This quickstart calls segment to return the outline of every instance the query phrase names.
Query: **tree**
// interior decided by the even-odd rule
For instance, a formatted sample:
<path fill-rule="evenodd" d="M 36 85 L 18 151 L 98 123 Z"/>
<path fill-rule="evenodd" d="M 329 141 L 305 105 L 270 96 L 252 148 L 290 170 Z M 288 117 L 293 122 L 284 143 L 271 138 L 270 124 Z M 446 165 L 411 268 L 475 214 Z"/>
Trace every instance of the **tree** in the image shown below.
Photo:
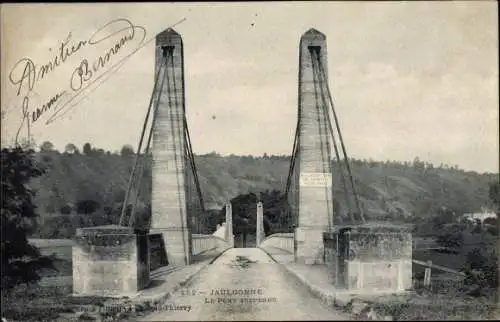
<path fill-rule="evenodd" d="M 1 260 L 2 280 L 1 285 L 3 289 L 9 289 L 21 283 L 29 284 L 40 279 L 38 272 L 46 267 L 54 269 L 51 258 L 41 255 L 39 250 L 34 246 L 28 243 L 27 237 L 33 230 L 37 216 L 36 207 L 33 201 L 34 192 L 27 186 L 31 179 L 41 176 L 44 171 L 34 160 L 34 150 L 18 147 L 14 148 L 3 148 L 1 154 L 1 189 L 2 193 L 1 210 L 2 221 L 1 226 Z"/>
<path fill-rule="evenodd" d="M 437 233 L 443 229 L 444 228 L 445 220 L 441 215 L 436 215 L 431 218 L 432 227 L 434 232 Z"/>
<path fill-rule="evenodd" d="M 64 152 L 68 154 L 79 154 L 79 151 L 75 144 L 69 143 L 65 146 L 65 148 Z"/>
<path fill-rule="evenodd" d="M 56 212 L 56 208 L 54 204 L 54 203 L 51 202 L 45 206 L 45 212 L 49 213 L 50 214 L 54 214 Z"/>
<path fill-rule="evenodd" d="M 71 220 L 69 216 L 57 216 L 48 218 L 46 223 L 40 231 L 40 238 L 54 238 L 56 239 L 71 238 L 74 236 L 75 230 L 72 225 Z M 50 229 L 46 228 L 50 227 Z"/>
<path fill-rule="evenodd" d="M 65 205 L 60 208 L 60 212 L 65 215 L 71 214 L 72 210 L 72 207 L 69 205 L 67 204 Z"/>
<path fill-rule="evenodd" d="M 495 211 L 498 215 L 500 211 L 500 180 L 492 182 L 491 182 L 489 186 L 489 197 L 491 201 L 495 207 Z"/>
<path fill-rule="evenodd" d="M 44 141 L 40 147 L 40 151 L 43 152 L 52 151 L 54 149 L 54 145 L 50 142 L 49 141 L 45 141 L 45 143 Z"/>
<path fill-rule="evenodd" d="M 439 207 L 438 214 L 439 218 L 441 219 L 443 223 L 452 223 L 456 221 L 455 218 L 455 213 L 450 209 L 446 207 L 441 207 L 440 209 Z"/>
<path fill-rule="evenodd" d="M 76 204 L 77 213 L 82 214 L 90 214 L 95 212 L 100 208 L 100 204 L 97 202 L 93 200 L 81 200 L 83 201 L 78 201 Z"/>
<path fill-rule="evenodd" d="M 498 286 L 498 255 L 494 246 L 487 248 L 476 248 L 467 254 L 464 270 L 466 275 L 466 279 L 465 284 L 473 287 L 468 291 L 469 295 L 478 296 L 484 295 L 486 293 L 490 290 L 496 290 Z"/>
<path fill-rule="evenodd" d="M 128 144 L 127 144 L 123 146 L 120 153 L 122 157 L 123 156 L 129 156 L 134 155 L 134 150 L 132 146 Z"/>
<path fill-rule="evenodd" d="M 476 218 L 474 221 L 474 226 L 471 232 L 475 234 L 478 234 L 483 232 L 482 221 L 480 219 Z"/>
<path fill-rule="evenodd" d="M 90 155 L 92 152 L 92 148 L 90 144 L 90 142 L 89 144 L 88 142 L 84 144 L 83 149 L 83 153 L 86 155 Z"/>
<path fill-rule="evenodd" d="M 459 249 L 463 246 L 464 242 L 464 238 L 462 233 L 460 232 L 454 232 L 456 233 L 449 232 L 445 232 L 437 237 L 436 241 L 438 245 L 442 247 Z"/>
<path fill-rule="evenodd" d="M 419 157 L 418 156 L 414 158 L 413 163 L 414 164 L 412 164 L 414 168 L 419 170 L 424 169 L 425 169 L 425 163 L 421 161 Z"/>
<path fill-rule="evenodd" d="M 137 228 L 145 229 L 149 229 L 151 222 L 152 209 L 150 204 L 145 205 L 145 204 L 139 201 L 135 209 L 136 213 L 134 214 L 135 218 L 133 222 L 134 227 Z"/>
<path fill-rule="evenodd" d="M 496 227 L 498 223 L 498 218 L 492 217 L 488 217 L 483 220 L 483 225 L 490 225 Z"/>

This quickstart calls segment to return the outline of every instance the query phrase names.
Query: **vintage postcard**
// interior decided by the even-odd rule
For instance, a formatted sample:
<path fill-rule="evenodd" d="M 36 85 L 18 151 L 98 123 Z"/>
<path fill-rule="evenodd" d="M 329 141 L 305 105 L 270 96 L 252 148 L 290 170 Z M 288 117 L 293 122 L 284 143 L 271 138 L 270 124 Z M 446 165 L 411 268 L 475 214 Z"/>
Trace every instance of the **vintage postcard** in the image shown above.
<path fill-rule="evenodd" d="M 498 319 L 498 245 L 500 201 L 499 152 L 498 4 L 492 1 L 404 2 L 296 1 L 290 2 L 89 3 L 1 4 L 1 75 L 2 321 L 138 321 L 443 320 Z"/>

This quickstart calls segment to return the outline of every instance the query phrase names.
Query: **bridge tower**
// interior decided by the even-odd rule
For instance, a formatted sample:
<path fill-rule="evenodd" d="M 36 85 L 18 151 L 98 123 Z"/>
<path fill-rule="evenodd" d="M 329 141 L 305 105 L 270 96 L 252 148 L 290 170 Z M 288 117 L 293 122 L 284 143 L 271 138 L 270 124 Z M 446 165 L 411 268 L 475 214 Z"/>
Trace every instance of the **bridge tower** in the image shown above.
<path fill-rule="evenodd" d="M 326 78 L 327 55 L 326 36 L 315 29 L 309 29 L 300 39 L 299 67 L 298 102 L 297 147 L 294 175 L 294 191 L 291 195 L 294 200 L 290 202 L 296 218 L 295 241 L 295 257 L 297 262 L 303 262 L 307 264 L 324 263 L 323 257 L 324 251 L 322 234 L 332 228 L 333 214 L 332 182 L 330 146 L 325 102 L 317 95 L 320 82 L 318 76 L 314 71 L 313 60 L 313 54 L 318 56 Z M 327 83 L 327 78 L 322 81 Z"/>
<path fill-rule="evenodd" d="M 152 206 L 151 233 L 162 234 L 166 248 L 169 264 L 178 265 L 189 265 L 192 252 L 190 224 L 187 186 L 189 182 L 188 164 L 185 157 L 187 148 L 185 137 L 186 126 L 185 119 L 185 102 L 183 44 L 181 36 L 171 28 L 169 28 L 156 36 L 155 61 L 155 71 L 159 79 L 153 96 L 157 101 L 158 107 L 156 112 L 153 133 L 152 152 L 153 156 L 152 175 Z"/>

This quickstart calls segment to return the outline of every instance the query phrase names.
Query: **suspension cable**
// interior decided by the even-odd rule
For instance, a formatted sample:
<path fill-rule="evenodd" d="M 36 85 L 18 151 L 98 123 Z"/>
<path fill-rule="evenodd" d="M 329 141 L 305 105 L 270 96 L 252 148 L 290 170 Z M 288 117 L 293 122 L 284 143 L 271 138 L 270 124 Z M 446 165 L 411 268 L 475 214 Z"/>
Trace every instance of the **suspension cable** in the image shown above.
<path fill-rule="evenodd" d="M 318 130 L 320 138 L 320 147 L 322 162 L 322 166 L 323 174 L 325 171 L 325 167 L 324 160 L 325 162 L 323 143 L 322 136 L 325 131 L 326 143 L 328 169 L 333 177 L 331 166 L 330 149 L 328 142 L 328 135 L 327 130 L 325 125 L 324 131 L 321 120 L 321 112 L 324 112 L 325 108 L 320 107 L 320 104 L 318 96 L 318 91 L 316 79 L 317 77 L 314 65 L 313 48 L 309 48 L 311 56 L 312 64 L 313 79 L 315 102 L 316 111 L 318 126 Z M 330 232 L 333 226 L 332 217 L 328 213 L 328 228 Z M 330 205 L 328 193 L 328 190 L 325 186 L 326 201 L 328 210 L 330 209 Z M 333 184 L 332 189 L 333 191 Z"/>
<path fill-rule="evenodd" d="M 174 106 L 178 115 L 179 104 L 178 103 L 176 82 L 175 75 L 175 69 L 173 51 L 173 47 L 167 47 L 168 51 L 166 51 L 166 54 L 170 55 L 170 59 L 172 70 L 172 81 L 174 97 Z M 176 145 L 175 138 L 180 137 L 183 133 L 176 133 L 173 124 L 174 121 L 173 117 L 172 100 L 171 100 L 170 91 L 168 94 L 169 109 L 171 125 L 172 136 L 172 140 L 174 151 L 176 150 Z M 184 216 L 182 204 L 182 200 L 180 194 L 178 194 L 178 198 L 179 204 L 182 234 L 184 234 L 185 227 L 184 224 L 184 217 L 187 221 L 187 216 Z M 177 187 L 180 191 L 179 173 L 177 155 L 178 154 L 174 153 L 174 157 L 176 173 L 177 183 Z M 186 244 L 183 237 L 184 260 L 186 264 L 190 264 L 189 263 Z M 168 66 L 167 69 L 167 83 L 170 88 L 170 79 L 168 73 Z M 182 145 L 179 147 L 182 148 Z"/>
<path fill-rule="evenodd" d="M 288 195 L 291 184 L 295 163 L 296 156 L 298 152 L 298 148 L 299 128 L 299 120 L 297 123 L 295 134 L 294 142 L 292 150 L 292 153 L 288 175 L 285 192 L 285 195 Z"/>
<path fill-rule="evenodd" d="M 129 202 L 129 197 L 135 177 L 135 173 L 138 163 L 138 161 L 141 149 L 147 124 L 148 123 L 154 96 L 155 94 L 158 81 L 162 69 L 163 63 L 164 65 L 166 59 L 162 58 L 158 71 L 155 78 L 153 89 L 148 106 L 148 108 L 145 119 L 143 125 L 137 151 L 135 158 L 134 164 L 129 180 L 123 205 L 121 212 L 119 223 L 120 227 L 124 225 L 125 218 L 127 206 L 128 200 Z"/>
<path fill-rule="evenodd" d="M 186 164 L 186 197 L 187 205 L 190 206 L 193 204 L 193 187 L 192 189 L 194 178 L 194 173 L 191 177 L 192 171 L 192 165 L 190 161 L 188 144 L 186 136 L 186 131 L 184 131 L 184 143 L 187 148 L 184 151 L 184 160 Z M 196 223 L 196 233 L 198 233 L 199 229 L 199 219 Z M 193 209 L 187 209 L 192 213 Z"/>
<path fill-rule="evenodd" d="M 333 100 L 330 89 L 326 81 L 326 77 L 324 69 L 320 60 L 319 60 L 320 77 L 322 84 L 326 87 L 331 108 L 334 118 L 341 145 L 344 157 L 344 161 L 346 166 L 351 184 L 354 197 L 355 201 L 357 207 L 361 218 L 363 222 L 365 222 L 364 213 L 359 200 L 357 191 L 354 182 L 352 172 L 350 167 L 348 158 L 346 150 L 342 136 L 338 120 L 335 110 Z"/>
<path fill-rule="evenodd" d="M 184 116 L 184 124 L 186 135 L 187 145 L 188 149 L 188 153 L 193 173 L 199 200 L 201 206 L 201 210 L 205 212 L 204 202 L 200 184 L 196 165 L 194 158 L 194 155 L 192 149 L 192 145 L 188 128 L 186 116 Z"/>
<path fill-rule="evenodd" d="M 144 171 L 144 165 L 147 161 L 149 156 L 149 151 L 151 144 L 151 140 L 154 129 L 154 124 L 156 120 L 156 114 L 159 104 L 159 100 L 155 108 L 152 121 L 152 125 L 149 132 L 148 137 L 146 148 L 144 154 L 143 160 L 140 165 L 139 176 L 139 180 L 138 185 L 135 190 L 135 196 L 134 201 L 132 205 L 132 210 L 131 214 L 129 218 L 129 227 L 133 227 L 135 223 L 136 217 L 136 208 L 138 200 L 138 196 L 142 185 L 142 178 Z"/>
<path fill-rule="evenodd" d="M 189 157 L 187 148 L 183 150 L 184 152 L 183 158 L 185 167 L 184 178 L 185 176 L 184 186 L 185 198 L 187 213 L 192 214 L 196 206 L 193 206 L 193 190 L 192 186 L 193 178 L 191 174 L 191 166 L 189 161 Z M 184 146 L 188 147 L 187 146 L 187 142 L 185 136 L 185 130 L 183 140 Z M 193 222 L 188 220 L 188 224 L 190 224 L 190 228 L 193 229 Z"/>
<path fill-rule="evenodd" d="M 290 165 L 288 173 L 286 185 L 285 190 L 285 194 L 284 194 L 287 199 L 290 192 L 290 189 L 294 175 L 296 160 L 297 156 L 299 152 L 300 130 L 301 116 L 301 111 L 299 107 L 298 114 L 295 132 L 294 141 L 292 149 L 292 155 L 290 161 Z M 292 226 L 297 225 L 297 219 L 295 213 L 291 208 L 289 211 L 287 218 L 289 226 L 290 228 L 290 217 L 292 220 Z M 299 101 L 300 103 L 300 96 Z"/>
<path fill-rule="evenodd" d="M 344 196 L 345 198 L 349 216 L 354 223 L 354 219 L 353 217 L 351 204 L 348 192 L 347 182 L 346 181 L 345 174 L 340 157 L 339 152 L 330 118 L 329 112 L 327 108 L 327 104 L 322 85 L 320 88 L 321 92 L 321 97 L 324 105 L 324 112 L 327 119 L 327 122 L 329 126 L 330 133 L 333 143 L 336 157 L 339 168 L 341 175 L 341 179 L 344 190 Z M 315 64 L 314 54 L 311 50 L 313 69 L 313 74 L 317 76 L 316 69 L 319 66 Z M 321 86 L 322 84 L 321 80 L 318 76 L 318 80 Z M 320 58 L 318 52 L 318 63 Z"/>
<path fill-rule="evenodd" d="M 184 114 L 184 136 L 186 147 L 187 147 L 185 155 L 186 160 L 190 162 L 189 163 L 193 177 L 197 194 L 197 200 L 200 207 L 198 212 L 197 210 L 197 217 L 196 224 L 197 234 L 202 230 L 200 230 L 201 224 L 202 214 L 205 210 L 203 196 L 202 194 L 198 176 L 196 164 L 194 158 L 194 154 L 192 150 L 192 146 L 188 127 L 187 122 L 186 116 Z M 189 196 L 188 200 L 193 201 L 191 196 L 192 192 L 191 185 L 191 180 L 188 187 Z"/>
<path fill-rule="evenodd" d="M 164 82 L 167 76 L 166 71 L 164 71 L 159 93 L 153 111 L 153 116 L 151 126 L 149 132 L 144 154 L 143 162 L 140 163 L 139 177 L 139 181 L 138 185 L 135 190 L 135 196 L 134 201 L 132 205 L 132 210 L 131 214 L 129 218 L 129 227 L 131 227 L 135 224 L 136 216 L 136 209 L 138 198 L 139 193 L 142 186 L 142 178 L 144 170 L 144 164 L 148 159 L 151 145 L 151 141 L 153 136 L 154 128 L 156 121 L 158 110 L 161 100 L 161 90 L 164 86 Z M 166 56 L 165 59 L 165 67 L 166 65 Z M 163 65 L 159 66 L 163 68 Z"/>

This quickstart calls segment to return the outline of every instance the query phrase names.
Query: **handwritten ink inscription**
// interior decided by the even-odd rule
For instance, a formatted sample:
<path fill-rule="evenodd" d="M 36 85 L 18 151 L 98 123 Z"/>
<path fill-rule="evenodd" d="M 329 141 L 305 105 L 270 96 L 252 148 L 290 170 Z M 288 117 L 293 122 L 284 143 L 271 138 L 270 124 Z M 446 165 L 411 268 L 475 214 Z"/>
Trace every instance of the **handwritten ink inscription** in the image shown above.
<path fill-rule="evenodd" d="M 32 125 L 45 118 L 45 124 L 48 124 L 63 116 L 70 108 L 78 104 L 77 98 L 81 99 L 103 83 L 113 73 L 117 71 L 129 57 L 146 44 L 146 31 L 144 27 L 133 24 L 129 19 L 116 19 L 107 23 L 98 29 L 87 39 L 74 39 L 71 32 L 60 44 L 56 54 L 47 63 L 37 64 L 31 59 L 27 57 L 23 57 L 16 62 L 8 75 L 10 84 L 15 87 L 21 108 L 21 120 L 15 140 L 24 128 L 29 133 Z M 72 73 L 69 75 L 67 87 L 55 90 L 50 97 L 43 99 L 39 105 L 32 104 L 31 98 L 36 94 L 38 84 L 43 81 L 49 81 L 56 70 L 67 64 L 71 64 Z M 77 55 L 84 56 L 78 61 L 71 58 Z M 85 50 L 90 51 L 93 54 L 84 54 Z M 103 52 L 102 47 L 106 48 Z"/>

